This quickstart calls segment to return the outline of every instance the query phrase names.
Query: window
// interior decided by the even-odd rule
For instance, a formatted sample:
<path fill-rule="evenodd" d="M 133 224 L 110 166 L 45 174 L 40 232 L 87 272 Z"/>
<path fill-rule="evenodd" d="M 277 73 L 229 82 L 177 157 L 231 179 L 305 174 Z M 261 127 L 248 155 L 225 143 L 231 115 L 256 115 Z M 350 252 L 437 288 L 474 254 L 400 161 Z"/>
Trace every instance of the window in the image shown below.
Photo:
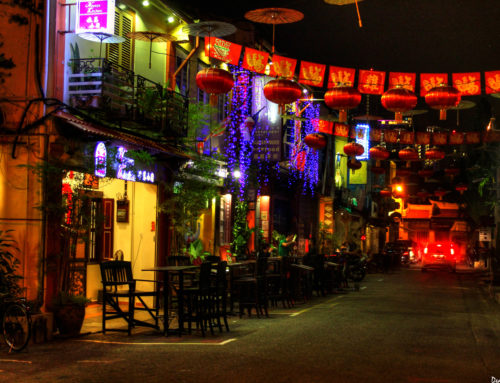
<path fill-rule="evenodd" d="M 107 59 L 129 70 L 133 70 L 133 61 L 134 41 L 126 37 L 127 33 L 134 31 L 135 27 L 134 22 L 134 14 L 128 11 L 123 11 L 118 8 L 115 8 L 115 34 L 124 37 L 125 41 L 119 44 L 106 44 L 107 48 Z"/>
<path fill-rule="evenodd" d="M 188 96 L 189 86 L 189 68 L 190 62 L 189 64 L 189 60 L 181 69 L 178 73 L 175 80 L 176 82 L 176 91 L 184 96 Z M 187 52 L 177 46 L 176 51 L 176 66 L 178 69 L 187 57 Z"/>

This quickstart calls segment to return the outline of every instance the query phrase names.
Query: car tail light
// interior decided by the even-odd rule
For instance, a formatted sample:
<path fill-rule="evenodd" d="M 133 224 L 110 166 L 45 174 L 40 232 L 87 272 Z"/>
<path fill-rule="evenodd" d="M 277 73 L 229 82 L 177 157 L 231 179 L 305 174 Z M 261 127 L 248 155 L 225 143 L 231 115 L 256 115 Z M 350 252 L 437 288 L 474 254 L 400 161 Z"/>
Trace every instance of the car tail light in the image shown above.
<path fill-rule="evenodd" d="M 427 254 L 428 253 L 428 249 L 426 246 L 424 249 L 424 254 Z"/>
<path fill-rule="evenodd" d="M 452 247 L 450 250 L 450 254 L 453 255 L 454 255 L 454 250 Z"/>

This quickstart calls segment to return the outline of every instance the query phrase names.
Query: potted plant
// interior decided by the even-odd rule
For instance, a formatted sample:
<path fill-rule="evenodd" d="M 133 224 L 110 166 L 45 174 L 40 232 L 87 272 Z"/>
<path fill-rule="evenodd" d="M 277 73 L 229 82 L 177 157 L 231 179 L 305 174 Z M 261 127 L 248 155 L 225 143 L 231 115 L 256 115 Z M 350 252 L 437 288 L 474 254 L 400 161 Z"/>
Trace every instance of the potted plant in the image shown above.
<path fill-rule="evenodd" d="M 16 241 L 12 236 L 13 230 L 0 230 L 0 294 L 7 294 L 14 297 L 21 295 L 22 290 L 19 284 L 19 280 L 23 278 L 17 274 L 17 269 L 19 268 L 20 262 L 14 254 L 20 252 Z"/>

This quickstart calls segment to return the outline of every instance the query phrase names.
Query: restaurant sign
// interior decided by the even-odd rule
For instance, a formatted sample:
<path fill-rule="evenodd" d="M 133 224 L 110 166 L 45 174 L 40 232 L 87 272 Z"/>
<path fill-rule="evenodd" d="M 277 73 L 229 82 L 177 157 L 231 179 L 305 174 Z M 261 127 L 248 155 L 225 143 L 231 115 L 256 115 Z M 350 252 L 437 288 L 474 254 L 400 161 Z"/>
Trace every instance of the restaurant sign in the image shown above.
<path fill-rule="evenodd" d="M 77 34 L 89 32 L 114 34 L 115 0 L 78 0 L 77 5 L 76 25 L 75 32 Z"/>

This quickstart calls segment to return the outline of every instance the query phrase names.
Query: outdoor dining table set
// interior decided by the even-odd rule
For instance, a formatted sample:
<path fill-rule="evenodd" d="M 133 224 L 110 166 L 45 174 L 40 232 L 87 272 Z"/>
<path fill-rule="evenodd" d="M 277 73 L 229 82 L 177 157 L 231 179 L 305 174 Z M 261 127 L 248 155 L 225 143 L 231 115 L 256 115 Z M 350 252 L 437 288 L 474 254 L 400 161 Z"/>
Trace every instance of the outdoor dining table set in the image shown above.
<path fill-rule="evenodd" d="M 101 273 L 103 285 L 102 322 L 103 334 L 108 330 L 124 330 L 119 328 L 106 328 L 106 320 L 121 318 L 126 321 L 128 335 L 135 326 L 148 326 L 160 331 L 166 336 L 189 334 L 193 332 L 193 325 L 204 337 L 208 330 L 212 335 L 217 327 L 221 333 L 224 327 L 229 332 L 228 315 L 238 315 L 242 317 L 246 313 L 250 317 L 255 310 L 257 317 L 269 317 L 269 305 L 276 308 L 281 301 L 283 308 L 290 308 L 301 299 L 304 303 L 311 298 L 314 290 L 320 295 L 328 291 L 332 280 L 329 276 L 336 265 L 329 262 L 323 262 L 311 265 L 302 264 L 302 257 L 260 257 L 230 263 L 214 258 L 199 265 L 191 265 L 188 257 L 169 257 L 169 265 L 142 269 L 155 273 L 156 278 L 149 280 L 133 279 L 131 263 L 126 261 L 107 261 L 101 263 Z M 135 316 L 136 311 L 148 311 L 151 320 L 138 320 Z M 136 290 L 137 282 L 150 282 L 151 289 L 144 291 Z M 147 304 L 144 297 L 154 300 L 152 304 Z M 136 297 L 142 305 L 136 307 Z M 123 300 L 127 300 L 127 308 L 124 308 Z M 234 311 L 237 304 L 238 312 Z"/>

